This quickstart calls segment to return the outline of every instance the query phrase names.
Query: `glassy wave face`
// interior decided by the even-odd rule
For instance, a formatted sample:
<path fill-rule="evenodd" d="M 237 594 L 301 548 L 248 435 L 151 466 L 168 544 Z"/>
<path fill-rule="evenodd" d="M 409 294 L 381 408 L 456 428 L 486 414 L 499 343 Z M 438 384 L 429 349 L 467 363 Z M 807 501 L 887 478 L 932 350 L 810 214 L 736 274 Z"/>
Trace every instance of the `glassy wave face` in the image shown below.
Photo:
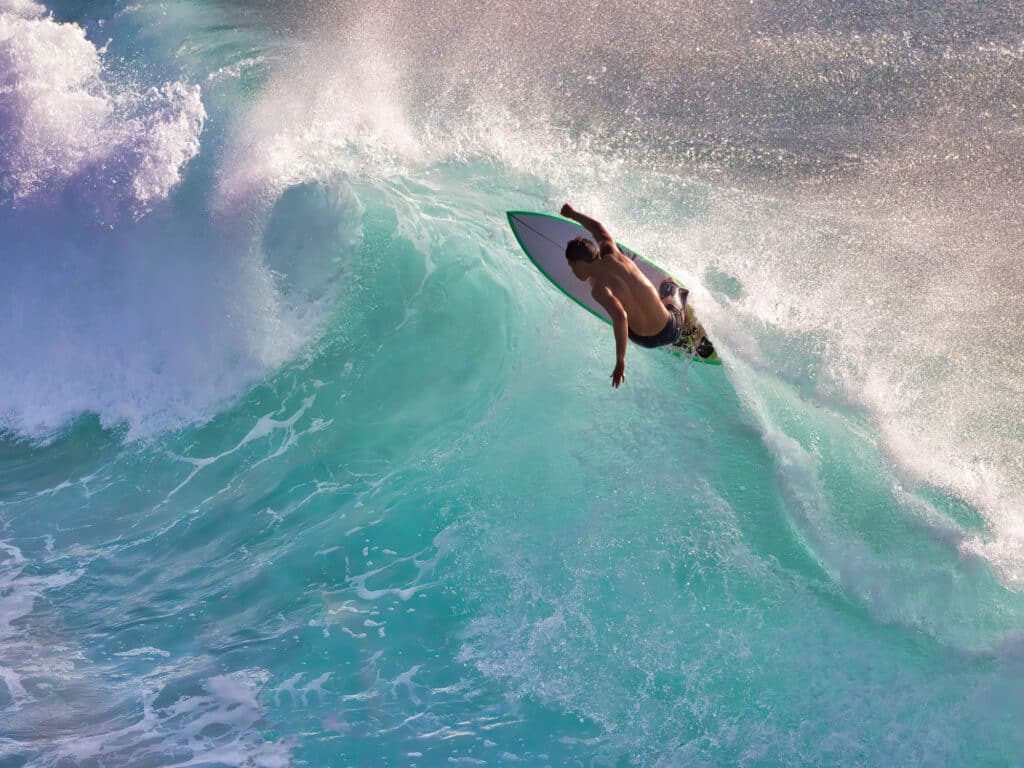
<path fill-rule="evenodd" d="M 688 3 L 533 3 L 253 3 L 0 0 L 0 758 L 2 766 L 656 765 L 660 766 L 1019 765 L 1024 571 L 1024 275 L 1019 264 L 1024 235 L 1024 21 L 1019 3 Z M 522 255 L 504 219 L 506 209 L 554 211 L 566 200 L 605 221 L 619 239 L 682 277 L 726 364 L 716 369 L 633 347 L 623 389 L 608 386 L 615 349 L 611 331 L 556 293 Z"/>

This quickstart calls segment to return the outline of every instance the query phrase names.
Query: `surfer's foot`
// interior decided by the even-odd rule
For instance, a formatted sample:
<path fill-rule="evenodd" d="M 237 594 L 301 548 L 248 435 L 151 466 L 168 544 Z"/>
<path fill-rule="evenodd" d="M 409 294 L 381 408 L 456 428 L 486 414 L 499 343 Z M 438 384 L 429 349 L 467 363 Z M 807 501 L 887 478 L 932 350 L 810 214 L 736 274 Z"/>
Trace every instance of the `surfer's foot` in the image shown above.
<path fill-rule="evenodd" d="M 715 352 L 713 345 L 707 337 L 702 334 L 699 342 L 695 347 L 696 354 L 700 357 L 705 359 L 711 357 Z"/>

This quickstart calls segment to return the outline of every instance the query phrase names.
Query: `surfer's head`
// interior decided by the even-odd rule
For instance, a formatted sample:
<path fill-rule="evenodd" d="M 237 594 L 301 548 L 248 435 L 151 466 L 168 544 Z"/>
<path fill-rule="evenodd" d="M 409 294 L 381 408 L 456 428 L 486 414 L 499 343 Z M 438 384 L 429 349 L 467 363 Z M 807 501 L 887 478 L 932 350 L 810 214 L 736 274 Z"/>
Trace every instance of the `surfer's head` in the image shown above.
<path fill-rule="evenodd" d="M 578 237 L 569 241 L 566 247 L 565 255 L 568 262 L 574 273 L 578 278 L 587 279 L 581 275 L 579 267 L 586 265 L 592 264 L 600 258 L 600 252 L 598 246 L 592 240 L 582 237 Z"/>
<path fill-rule="evenodd" d="M 569 241 L 567 245 L 565 254 L 567 259 L 570 263 L 576 261 L 583 261 L 589 263 L 596 261 L 600 256 L 599 248 L 594 241 L 584 237 L 578 237 Z"/>

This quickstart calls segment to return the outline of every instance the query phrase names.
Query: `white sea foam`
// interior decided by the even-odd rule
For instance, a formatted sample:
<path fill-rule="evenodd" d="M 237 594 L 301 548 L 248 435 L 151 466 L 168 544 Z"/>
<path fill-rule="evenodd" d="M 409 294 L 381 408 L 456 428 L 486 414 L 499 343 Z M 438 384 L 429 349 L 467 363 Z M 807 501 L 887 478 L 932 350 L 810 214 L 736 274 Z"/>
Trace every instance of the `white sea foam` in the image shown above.
<path fill-rule="evenodd" d="M 30 198 L 55 198 L 66 189 L 89 203 L 108 221 L 125 211 L 140 216 L 165 197 L 180 181 L 182 168 L 199 152 L 199 138 L 206 116 L 198 87 L 179 82 L 139 91 L 116 84 L 104 63 L 104 51 L 88 40 L 82 27 L 42 16 L 35 4 L 21 3 L 12 8 L 0 8 L 0 72 L 4 73 L 0 93 L 0 183 L 16 205 L 24 205 Z"/>

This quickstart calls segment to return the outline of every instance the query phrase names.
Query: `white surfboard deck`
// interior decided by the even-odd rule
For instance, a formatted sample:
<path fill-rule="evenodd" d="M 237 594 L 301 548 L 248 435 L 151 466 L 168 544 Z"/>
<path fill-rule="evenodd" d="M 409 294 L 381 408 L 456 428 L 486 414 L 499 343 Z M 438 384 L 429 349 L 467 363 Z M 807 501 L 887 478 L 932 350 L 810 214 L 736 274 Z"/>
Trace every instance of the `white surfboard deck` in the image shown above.
<path fill-rule="evenodd" d="M 580 280 L 573 274 L 565 257 L 565 249 L 568 242 L 587 231 L 578 223 L 548 214 L 522 211 L 509 211 L 507 215 L 511 227 L 520 245 L 537 268 L 567 296 L 592 313 L 610 324 L 611 320 L 606 310 L 592 297 L 589 284 Z M 621 252 L 631 259 L 657 288 L 665 278 L 672 277 L 667 271 L 618 242 L 617 244 Z M 704 363 L 721 365 L 720 359 L 710 343 L 698 354 L 689 347 L 666 346 L 662 348 Z"/>

